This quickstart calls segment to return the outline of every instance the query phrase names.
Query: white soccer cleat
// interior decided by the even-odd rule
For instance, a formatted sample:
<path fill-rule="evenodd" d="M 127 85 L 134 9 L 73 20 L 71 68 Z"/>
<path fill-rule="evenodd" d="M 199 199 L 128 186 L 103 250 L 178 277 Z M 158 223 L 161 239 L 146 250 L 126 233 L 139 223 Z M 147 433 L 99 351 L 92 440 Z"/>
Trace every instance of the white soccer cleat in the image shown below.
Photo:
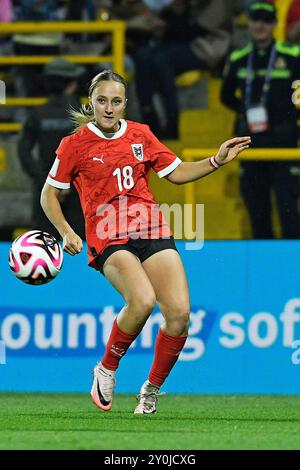
<path fill-rule="evenodd" d="M 134 414 L 154 414 L 157 412 L 156 408 L 158 401 L 159 396 L 165 395 L 165 393 L 160 391 L 159 387 L 154 386 L 147 380 L 141 387 L 140 393 L 137 397 L 138 403 L 134 411 Z"/>
<path fill-rule="evenodd" d="M 93 372 L 94 376 L 93 385 L 92 384 L 91 394 L 94 404 L 104 411 L 108 411 L 111 409 L 114 389 L 116 382 L 115 375 L 115 371 L 109 370 L 103 366 L 100 361 L 95 368 Z"/>

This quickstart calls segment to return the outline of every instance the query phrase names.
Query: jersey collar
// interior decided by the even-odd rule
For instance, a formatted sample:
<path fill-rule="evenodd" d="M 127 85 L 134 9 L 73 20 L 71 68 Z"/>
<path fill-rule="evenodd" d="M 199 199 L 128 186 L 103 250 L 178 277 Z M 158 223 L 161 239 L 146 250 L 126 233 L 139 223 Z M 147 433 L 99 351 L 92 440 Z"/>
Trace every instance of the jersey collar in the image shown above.
<path fill-rule="evenodd" d="M 91 122 L 87 124 L 87 126 L 89 129 L 91 131 L 101 138 L 108 140 L 113 140 L 118 138 L 124 135 L 127 129 L 127 121 L 123 119 L 120 119 L 120 129 L 110 137 L 106 135 L 97 127 Z"/>

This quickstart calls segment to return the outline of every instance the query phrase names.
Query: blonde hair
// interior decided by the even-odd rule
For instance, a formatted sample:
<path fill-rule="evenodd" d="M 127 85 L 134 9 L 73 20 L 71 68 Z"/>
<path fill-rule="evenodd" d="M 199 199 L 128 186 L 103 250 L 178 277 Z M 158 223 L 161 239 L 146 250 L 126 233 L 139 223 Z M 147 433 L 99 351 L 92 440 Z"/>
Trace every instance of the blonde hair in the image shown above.
<path fill-rule="evenodd" d="M 89 104 L 83 104 L 79 110 L 77 110 L 72 107 L 70 108 L 69 113 L 70 118 L 74 126 L 74 132 L 78 131 L 84 126 L 90 122 L 94 121 L 94 112 L 92 106 Z M 93 92 L 98 85 L 102 81 L 115 81 L 123 84 L 126 94 L 127 90 L 127 83 L 125 79 L 120 75 L 110 70 L 104 70 L 95 76 L 91 81 L 89 88 L 89 92 L 88 97 L 91 98 Z"/>

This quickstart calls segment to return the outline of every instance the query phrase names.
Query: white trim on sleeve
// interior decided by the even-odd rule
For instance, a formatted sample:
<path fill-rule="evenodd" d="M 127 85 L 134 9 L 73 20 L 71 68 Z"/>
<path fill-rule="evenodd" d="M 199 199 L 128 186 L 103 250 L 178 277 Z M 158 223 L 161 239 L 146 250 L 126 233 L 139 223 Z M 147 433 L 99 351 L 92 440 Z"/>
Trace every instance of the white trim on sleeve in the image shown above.
<path fill-rule="evenodd" d="M 59 158 L 57 156 L 53 164 L 49 173 L 51 176 L 56 177 L 57 172 L 60 162 Z"/>
<path fill-rule="evenodd" d="M 177 158 L 169 165 L 165 168 L 156 173 L 160 179 L 161 178 L 166 176 L 174 170 L 182 161 L 179 157 L 175 157 Z"/>
<path fill-rule="evenodd" d="M 50 185 L 58 189 L 69 189 L 70 187 L 70 183 L 65 183 L 59 182 L 55 180 L 48 176 L 46 182 Z"/>

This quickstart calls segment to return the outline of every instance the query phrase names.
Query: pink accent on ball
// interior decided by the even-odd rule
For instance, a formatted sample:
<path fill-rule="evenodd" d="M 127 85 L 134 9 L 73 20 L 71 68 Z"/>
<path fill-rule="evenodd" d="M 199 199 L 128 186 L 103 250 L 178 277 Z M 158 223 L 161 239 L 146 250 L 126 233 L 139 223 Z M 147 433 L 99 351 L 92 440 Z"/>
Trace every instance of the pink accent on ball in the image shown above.
<path fill-rule="evenodd" d="M 55 244 L 55 253 L 51 252 L 53 251 L 49 249 L 49 256 L 54 266 L 58 269 L 60 268 L 62 261 L 62 253 L 60 247 L 57 242 L 57 244 Z M 55 256 L 56 254 L 57 256 L 57 257 Z"/>
<path fill-rule="evenodd" d="M 40 246 L 44 244 L 43 243 L 41 239 L 41 243 L 33 243 L 26 240 L 29 240 L 34 234 L 30 234 L 22 238 L 21 242 L 21 246 L 26 247 L 31 247 L 33 246 L 42 247 Z M 37 235 L 40 232 L 36 232 Z"/>
<path fill-rule="evenodd" d="M 20 266 L 15 257 L 12 251 L 10 253 L 14 264 L 13 268 L 11 268 L 15 273 L 16 271 L 16 273 L 20 271 Z"/>
<path fill-rule="evenodd" d="M 34 262 L 30 275 L 33 279 L 35 279 L 39 276 L 36 275 L 36 269 L 40 266 L 44 268 L 46 272 L 47 276 L 53 277 L 50 272 L 47 263 L 42 259 L 38 259 Z"/>

